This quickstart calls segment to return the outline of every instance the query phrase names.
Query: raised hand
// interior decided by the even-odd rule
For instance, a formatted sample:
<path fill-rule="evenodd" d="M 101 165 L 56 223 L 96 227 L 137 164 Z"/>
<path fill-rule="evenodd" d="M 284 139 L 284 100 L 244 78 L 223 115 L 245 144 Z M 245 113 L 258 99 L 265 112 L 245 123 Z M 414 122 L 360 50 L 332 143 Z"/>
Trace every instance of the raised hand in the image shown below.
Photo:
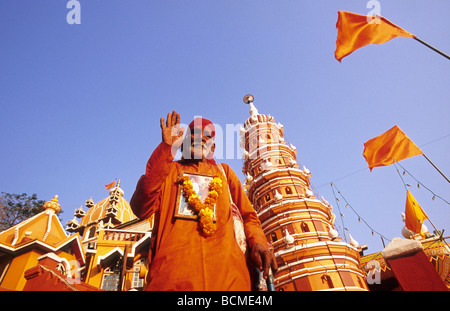
<path fill-rule="evenodd" d="M 166 122 L 162 116 L 160 119 L 160 124 L 162 132 L 162 141 L 172 146 L 176 150 L 180 147 L 182 143 L 182 139 L 184 128 L 180 128 L 180 116 L 175 110 L 171 113 L 168 113 Z"/>

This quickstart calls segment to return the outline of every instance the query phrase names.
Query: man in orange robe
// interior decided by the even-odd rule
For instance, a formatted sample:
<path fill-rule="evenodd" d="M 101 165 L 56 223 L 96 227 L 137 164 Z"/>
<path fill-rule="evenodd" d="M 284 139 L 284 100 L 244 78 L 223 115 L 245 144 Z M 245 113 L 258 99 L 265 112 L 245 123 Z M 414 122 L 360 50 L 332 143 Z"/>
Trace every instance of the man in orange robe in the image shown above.
<path fill-rule="evenodd" d="M 253 264 L 261 270 L 266 279 L 270 268 L 276 272 L 277 266 L 274 255 L 267 249 L 268 244 L 255 211 L 243 190 L 239 179 L 228 165 L 222 164 L 225 176 L 212 158 L 214 150 L 214 126 L 209 120 L 198 118 L 189 125 L 190 131 L 182 141 L 183 129 L 179 129 L 180 115 L 174 111 L 168 114 L 166 122 L 161 117 L 162 141 L 154 151 L 148 161 L 145 174 L 140 178 L 130 203 L 134 213 L 140 218 L 147 218 L 155 213 L 155 226 L 153 230 L 154 235 L 148 281 L 147 290 L 204 290 L 221 291 L 234 290 L 238 291 L 251 290 L 251 279 L 245 257 L 237 243 L 234 234 L 230 197 L 238 207 L 244 221 L 244 228 Z M 178 188 L 177 180 L 182 172 L 188 172 L 222 176 L 222 192 L 216 201 L 215 212 L 217 229 L 213 235 L 205 236 L 200 232 L 198 221 L 175 217 L 176 200 Z M 182 143 L 182 160 L 173 162 L 175 153 Z"/>

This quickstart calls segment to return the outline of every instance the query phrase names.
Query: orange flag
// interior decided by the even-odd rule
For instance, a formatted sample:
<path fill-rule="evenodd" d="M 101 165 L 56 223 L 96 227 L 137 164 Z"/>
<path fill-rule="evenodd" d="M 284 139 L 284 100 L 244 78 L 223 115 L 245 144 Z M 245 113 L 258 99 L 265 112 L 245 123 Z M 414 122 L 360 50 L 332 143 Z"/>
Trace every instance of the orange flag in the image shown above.
<path fill-rule="evenodd" d="M 114 180 L 114 181 L 106 185 L 105 184 L 106 190 L 108 190 L 114 187 L 115 185 L 116 180 Z"/>
<path fill-rule="evenodd" d="M 423 153 L 406 135 L 396 124 L 395 126 L 386 132 L 364 143 L 364 150 L 363 154 L 368 164 L 371 172 L 374 167 L 389 165 L 407 158 L 418 155 L 423 154 Z"/>
<path fill-rule="evenodd" d="M 407 191 L 407 196 L 405 210 L 405 226 L 410 230 L 416 233 L 421 233 L 422 223 L 429 217 L 425 213 L 412 195 L 408 189 Z"/>
<path fill-rule="evenodd" d="M 383 17 L 377 15 L 377 19 L 370 20 L 366 15 L 361 15 L 349 12 L 342 11 L 338 11 L 338 20 L 336 26 L 338 30 L 336 45 L 335 57 L 339 62 L 346 56 L 360 48 L 370 44 L 381 44 L 397 37 L 405 37 L 414 38 L 416 36 L 404 30 Z"/>

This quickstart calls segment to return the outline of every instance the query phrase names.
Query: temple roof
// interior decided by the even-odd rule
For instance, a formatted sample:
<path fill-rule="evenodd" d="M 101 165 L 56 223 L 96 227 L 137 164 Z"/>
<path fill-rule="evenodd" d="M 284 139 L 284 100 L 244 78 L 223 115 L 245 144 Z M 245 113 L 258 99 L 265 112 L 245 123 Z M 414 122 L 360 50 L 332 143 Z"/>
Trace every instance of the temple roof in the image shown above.
<path fill-rule="evenodd" d="M 44 209 L 41 213 L 37 214 L 14 226 L 0 233 L 0 252 L 4 252 L 12 254 L 25 251 L 31 247 L 36 247 L 44 249 L 46 251 L 55 251 L 71 244 L 73 249 L 77 253 L 77 257 L 84 262 L 84 255 L 81 248 L 81 243 L 79 235 L 68 236 L 65 231 L 56 214 L 61 208 L 58 202 L 58 196 L 55 196 L 52 200 L 45 202 L 42 207 Z"/>
<path fill-rule="evenodd" d="M 52 200 L 45 202 L 42 208 L 45 210 L 40 213 L 0 233 L 0 243 L 11 246 L 15 246 L 27 241 L 36 240 L 45 241 L 48 245 L 53 245 L 57 244 L 66 238 L 67 236 L 56 214 L 61 208 L 58 202 L 57 195 Z"/>
<path fill-rule="evenodd" d="M 109 220 L 116 225 L 130 221 L 137 218 L 133 213 L 127 200 L 123 198 L 124 193 L 120 186 L 120 179 L 117 185 L 109 191 L 110 196 L 105 198 L 97 203 L 93 204 L 92 200 L 87 201 L 86 207 L 89 208 L 79 222 L 79 226 L 81 227 L 102 221 L 107 224 Z"/>

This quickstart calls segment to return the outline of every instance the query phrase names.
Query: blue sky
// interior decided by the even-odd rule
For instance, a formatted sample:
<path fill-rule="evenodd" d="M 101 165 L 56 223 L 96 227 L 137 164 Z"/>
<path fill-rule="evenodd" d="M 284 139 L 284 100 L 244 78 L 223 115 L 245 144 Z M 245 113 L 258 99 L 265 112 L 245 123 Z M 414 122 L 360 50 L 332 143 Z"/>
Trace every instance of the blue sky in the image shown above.
<path fill-rule="evenodd" d="M 313 1 L 223 0 L 155 1 L 81 1 L 81 24 L 68 25 L 66 1 L 36 1 L 10 0 L 0 2 L 0 95 L 1 115 L 0 192 L 37 194 L 40 199 L 48 200 L 58 193 L 63 210 L 63 223 L 73 218 L 73 211 L 90 198 L 97 202 L 107 196 L 104 185 L 118 178 L 128 201 L 152 151 L 160 141 L 159 118 L 175 108 L 181 115 L 182 122 L 188 123 L 196 116 L 201 115 L 221 125 L 243 123 L 248 117 L 248 106 L 241 101 L 245 94 L 252 93 L 260 113 L 273 115 L 276 121 L 284 124 L 287 140 L 298 148 L 298 161 L 312 172 L 311 182 L 319 196 L 323 196 L 333 205 L 340 234 L 351 234 L 358 242 L 369 246 L 368 253 L 382 250 L 381 240 L 341 201 L 336 201 L 329 182 L 334 183 L 351 206 L 374 229 L 390 239 L 401 235 L 406 194 L 402 181 L 392 165 L 375 169 L 370 173 L 362 154 L 364 142 L 384 132 L 397 124 L 446 175 L 450 175 L 449 151 L 450 139 L 449 109 L 450 83 L 448 60 L 409 38 L 398 38 L 384 44 L 364 47 L 338 62 L 334 58 L 337 11 L 342 10 L 367 15 L 366 0 Z M 450 2 L 446 0 L 426 1 L 412 0 L 380 1 L 381 15 L 445 52 L 450 53 L 449 20 Z M 437 227 L 450 234 L 450 206 L 423 187 L 417 188 L 417 182 L 407 174 L 403 178 L 414 196 Z M 413 176 L 436 194 L 449 201 L 449 184 L 421 155 L 400 162 Z M 225 159 L 241 177 L 242 159 Z M 344 225 L 348 230 L 343 230 L 338 205 L 344 216 Z"/>

